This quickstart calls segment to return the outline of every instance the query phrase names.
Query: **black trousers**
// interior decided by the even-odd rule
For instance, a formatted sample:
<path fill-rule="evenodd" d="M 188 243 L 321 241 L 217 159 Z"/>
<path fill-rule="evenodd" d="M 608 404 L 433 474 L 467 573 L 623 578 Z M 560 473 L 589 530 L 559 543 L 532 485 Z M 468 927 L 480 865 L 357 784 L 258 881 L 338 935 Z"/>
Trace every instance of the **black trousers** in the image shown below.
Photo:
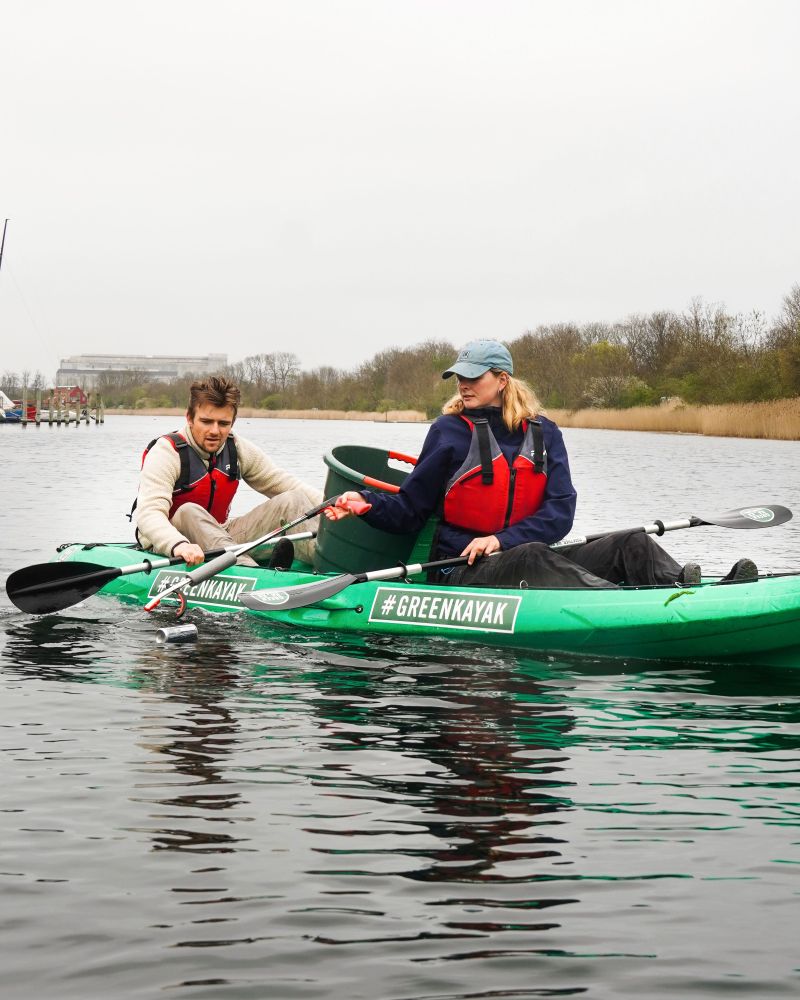
<path fill-rule="evenodd" d="M 613 589 L 622 584 L 631 586 L 670 585 L 675 582 L 682 567 L 648 535 L 640 531 L 628 531 L 610 534 L 594 541 L 555 550 L 542 543 L 528 543 L 477 561 L 471 566 L 462 566 L 441 573 L 436 581 L 447 585 L 549 589 L 572 588 L 598 588 Z"/>

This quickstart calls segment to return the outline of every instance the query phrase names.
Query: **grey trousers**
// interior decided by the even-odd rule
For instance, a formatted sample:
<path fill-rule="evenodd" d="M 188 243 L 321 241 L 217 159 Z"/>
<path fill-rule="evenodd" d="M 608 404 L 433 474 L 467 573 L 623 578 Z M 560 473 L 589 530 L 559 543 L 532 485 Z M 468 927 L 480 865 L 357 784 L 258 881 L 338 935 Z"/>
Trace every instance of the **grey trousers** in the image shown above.
<path fill-rule="evenodd" d="M 204 507 L 191 503 L 186 503 L 180 506 L 172 518 L 173 525 L 190 541 L 198 545 L 206 551 L 252 541 L 292 521 L 323 500 L 322 493 L 296 488 L 265 501 L 243 515 L 230 518 L 223 526 Z M 312 563 L 316 539 L 295 542 L 295 555 L 302 561 Z M 269 546 L 262 550 L 256 549 L 238 559 L 240 565 L 257 565 L 257 560 L 268 561 L 273 547 Z M 298 525 L 297 531 L 317 531 L 319 516 Z"/>

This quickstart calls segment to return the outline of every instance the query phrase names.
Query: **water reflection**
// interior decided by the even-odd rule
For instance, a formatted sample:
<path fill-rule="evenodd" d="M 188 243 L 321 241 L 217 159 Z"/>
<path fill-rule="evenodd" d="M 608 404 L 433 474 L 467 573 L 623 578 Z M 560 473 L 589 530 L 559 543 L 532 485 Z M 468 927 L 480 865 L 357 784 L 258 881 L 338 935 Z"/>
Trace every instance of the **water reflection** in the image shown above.
<path fill-rule="evenodd" d="M 117 664 L 102 656 L 102 650 L 107 644 L 113 647 L 119 640 L 119 634 L 128 630 L 118 616 L 106 617 L 95 615 L 90 619 L 79 615 L 64 614 L 34 617 L 15 612 L 5 616 L 4 627 L 5 646 L 3 652 L 3 669 L 24 677 L 75 683 L 123 683 Z"/>
<path fill-rule="evenodd" d="M 268 966 L 274 995 L 299 996 L 298 969 L 311 993 L 333 973 L 346 996 L 365 969 L 377 978 L 371 996 L 490 996 L 501 976 L 506 995 L 529 996 L 530 961 L 563 996 L 586 988 L 585 958 L 622 961 L 620 975 L 635 971 L 653 996 L 651 965 L 663 948 L 651 927 L 699 934 L 733 878 L 741 905 L 761 908 L 787 896 L 770 867 L 786 855 L 795 794 L 788 750 L 798 719 L 800 679 L 793 671 L 699 666 L 654 669 L 652 664 L 541 660 L 438 642 L 305 642 L 288 632 L 265 633 L 237 619 L 196 619 L 202 636 L 196 646 L 157 646 L 140 613 L 120 608 L 89 620 L 78 615 L 7 622 L 4 671 L 30 682 L 36 677 L 70 693 L 75 683 L 123 687 L 125 713 L 114 720 L 131 742 L 115 753 L 112 724 L 97 739 L 107 752 L 106 781 L 118 780 L 120 801 L 110 787 L 102 796 L 110 808 L 94 816 L 91 838 L 113 846 L 122 871 L 106 871 L 136 901 L 127 936 L 157 950 L 152 982 L 157 988 L 214 981 L 220 994 L 237 982 L 243 997 L 263 995 L 263 980 L 243 983 L 236 969 Z M 78 795 L 103 781 L 94 773 L 76 783 Z M 697 981 L 683 971 L 676 984 L 690 996 Z M 63 830 L 76 826 L 68 813 Z"/>
<path fill-rule="evenodd" d="M 91 619 L 61 615 L 36 618 L 23 616 L 6 630 L 5 659 L 9 669 L 27 678 L 70 683 L 99 683 L 132 688 L 144 695 L 159 695 L 146 701 L 141 722 L 136 725 L 138 743 L 148 754 L 145 772 L 153 778 L 138 784 L 137 789 L 169 788 L 170 795 L 140 795 L 132 799 L 169 812 L 156 811 L 149 816 L 159 824 L 146 828 L 157 850 L 177 850 L 201 853 L 232 851 L 240 839 L 219 827 L 238 820 L 220 815 L 244 805 L 240 791 L 227 790 L 226 754 L 236 748 L 239 730 L 235 714 L 224 703 L 239 682 L 237 648 L 221 640 L 202 647 L 163 647 L 152 644 L 154 628 L 148 623 L 131 622 L 123 615 Z M 125 648 L 146 637 L 147 641 L 130 667 L 122 670 L 116 658 L 99 655 L 100 647 Z M 192 821 L 199 825 L 167 826 L 165 820 Z"/>
<path fill-rule="evenodd" d="M 150 818 L 160 825 L 147 829 L 155 849 L 204 853 L 225 853 L 236 850 L 243 838 L 231 832 L 235 825 L 253 820 L 239 811 L 247 803 L 226 775 L 228 754 L 236 750 L 241 735 L 236 715 L 224 704 L 239 682 L 236 649 L 230 644 L 218 641 L 198 655 L 197 649 L 189 647 L 175 649 L 156 646 L 145 653 L 129 679 L 142 693 L 157 693 L 163 697 L 148 702 L 152 706 L 139 726 L 139 745 L 148 751 L 147 778 L 136 785 L 141 791 L 135 800 L 153 807 Z M 168 795 L 155 791 L 145 795 L 145 790 L 165 788 L 176 791 Z"/>
<path fill-rule="evenodd" d="M 400 847 L 405 858 L 418 858 L 421 863 L 404 871 L 405 877 L 423 881 L 490 881 L 504 877 L 503 864 L 512 860 L 521 874 L 523 862 L 560 856 L 562 839 L 538 830 L 558 825 L 557 812 L 571 807 L 556 738 L 570 730 L 572 721 L 564 705 L 544 696 L 539 686 L 516 677 L 512 664 L 490 664 L 464 656 L 427 656 L 398 659 L 389 678 L 366 671 L 354 671 L 347 680 L 348 701 L 340 700 L 340 672 L 315 676 L 315 708 L 328 732 L 334 732 L 339 762 L 316 780 L 345 798 L 352 793 L 347 784 L 355 778 L 357 794 L 395 803 L 413 803 L 415 814 L 407 832 L 414 841 L 426 840 L 431 847 Z M 389 766 L 382 770 L 365 772 L 356 761 L 344 766 L 340 763 L 342 751 L 375 752 L 378 745 Z M 336 833 L 345 840 L 359 839 L 375 833 L 363 828 Z M 340 856 L 363 848 L 325 848 Z M 547 752 L 532 759 L 539 749 Z M 370 855 L 381 850 L 370 846 Z"/>
<path fill-rule="evenodd" d="M 507 930 L 537 934 L 560 925 L 523 915 L 578 901 L 575 896 L 533 884 L 549 882 L 552 865 L 571 865 L 564 813 L 573 808 L 561 745 L 573 722 L 568 708 L 537 682 L 516 675 L 513 656 L 499 662 L 460 652 L 397 652 L 394 644 L 375 643 L 355 658 L 318 650 L 309 703 L 318 721 L 317 760 L 309 760 L 306 772 L 318 790 L 312 811 L 296 808 L 291 816 L 312 839 L 312 850 L 326 861 L 304 869 L 305 881 L 323 885 L 319 900 L 302 908 L 309 929 L 322 944 L 338 944 L 471 939 Z M 395 926 L 388 939 L 386 922 L 397 924 L 397 915 L 379 908 L 364 914 L 364 893 L 373 893 L 370 883 L 392 876 L 429 888 L 412 890 L 412 899 L 421 894 L 429 914 L 417 928 Z M 330 926 L 332 911 L 359 918 Z M 264 665 L 258 676 L 265 680 L 270 668 Z"/>

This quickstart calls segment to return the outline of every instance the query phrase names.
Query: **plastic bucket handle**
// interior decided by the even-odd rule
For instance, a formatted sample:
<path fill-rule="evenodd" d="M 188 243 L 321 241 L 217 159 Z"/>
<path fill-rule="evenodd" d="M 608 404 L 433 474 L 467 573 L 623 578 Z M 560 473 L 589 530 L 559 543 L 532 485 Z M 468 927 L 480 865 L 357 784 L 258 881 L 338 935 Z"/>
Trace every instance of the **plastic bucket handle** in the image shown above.
<path fill-rule="evenodd" d="M 325 459 L 328 467 L 347 479 L 353 479 L 355 474 L 362 485 L 381 489 L 393 493 L 398 493 L 400 489 L 399 485 L 392 484 L 367 475 L 358 473 L 343 464 L 332 454 L 328 454 Z M 388 458 L 415 466 L 418 458 L 397 452 L 389 451 L 387 454 Z"/>

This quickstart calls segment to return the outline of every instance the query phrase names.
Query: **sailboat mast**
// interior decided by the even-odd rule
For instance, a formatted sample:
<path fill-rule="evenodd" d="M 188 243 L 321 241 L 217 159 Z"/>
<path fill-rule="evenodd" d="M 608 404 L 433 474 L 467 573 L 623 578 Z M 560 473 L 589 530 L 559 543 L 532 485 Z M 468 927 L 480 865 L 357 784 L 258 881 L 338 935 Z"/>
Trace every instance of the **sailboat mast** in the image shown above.
<path fill-rule="evenodd" d="M 0 268 L 2 267 L 2 263 L 3 251 L 5 242 L 7 226 L 9 220 L 6 218 L 4 223 L 2 239 L 0 242 Z"/>

